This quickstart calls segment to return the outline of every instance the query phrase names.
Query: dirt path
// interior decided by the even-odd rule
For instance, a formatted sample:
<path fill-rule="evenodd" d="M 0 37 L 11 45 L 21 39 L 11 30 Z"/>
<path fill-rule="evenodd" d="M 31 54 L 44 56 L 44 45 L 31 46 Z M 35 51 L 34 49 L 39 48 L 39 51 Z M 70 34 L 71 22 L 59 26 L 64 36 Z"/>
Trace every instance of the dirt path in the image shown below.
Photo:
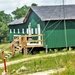
<path fill-rule="evenodd" d="M 22 62 L 31 60 L 40 58 L 45 57 L 55 57 L 61 55 L 66 55 L 67 53 L 70 54 L 75 54 L 75 51 L 69 51 L 71 52 L 66 52 L 60 53 L 50 54 L 39 56 L 26 58 L 21 59 L 16 61 L 17 60 L 13 61 L 7 62 L 7 66 L 14 64 L 16 64 Z M 0 65 L 0 68 L 3 68 L 4 64 L 2 62 Z"/>
<path fill-rule="evenodd" d="M 49 75 L 54 73 L 61 72 L 65 70 L 65 68 L 61 68 L 59 69 L 55 70 L 57 69 L 55 69 L 42 72 L 38 72 L 30 74 L 27 75 Z"/>

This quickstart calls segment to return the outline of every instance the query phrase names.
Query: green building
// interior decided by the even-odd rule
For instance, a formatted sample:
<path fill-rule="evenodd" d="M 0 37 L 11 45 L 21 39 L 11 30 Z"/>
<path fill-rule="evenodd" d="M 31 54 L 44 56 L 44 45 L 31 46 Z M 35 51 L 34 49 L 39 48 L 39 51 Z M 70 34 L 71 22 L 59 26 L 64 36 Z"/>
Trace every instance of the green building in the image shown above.
<path fill-rule="evenodd" d="M 13 37 L 16 35 L 27 35 L 28 33 L 28 31 L 27 31 L 29 23 L 31 24 L 32 32 L 32 34 L 37 34 L 37 24 L 40 24 L 41 31 L 41 35 L 42 33 L 44 37 L 43 43 L 44 41 L 44 45 L 43 47 L 45 48 L 47 44 L 48 48 L 54 48 L 69 47 L 74 47 L 75 45 L 75 5 L 63 5 L 65 6 L 59 5 L 55 5 L 57 6 L 38 6 L 30 7 L 30 8 L 26 16 L 24 17 L 26 18 L 22 18 L 18 20 L 14 21 L 10 23 L 9 22 L 10 34 L 10 39 L 11 43 L 13 41 Z M 65 21 L 64 19 L 65 17 Z"/>

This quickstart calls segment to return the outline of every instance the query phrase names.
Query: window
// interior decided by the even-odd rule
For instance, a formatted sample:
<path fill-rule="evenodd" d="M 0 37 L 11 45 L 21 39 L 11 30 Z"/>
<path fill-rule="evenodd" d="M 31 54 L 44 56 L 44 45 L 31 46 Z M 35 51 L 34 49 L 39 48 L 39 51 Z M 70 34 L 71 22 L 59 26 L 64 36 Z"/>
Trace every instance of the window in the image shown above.
<path fill-rule="evenodd" d="M 23 27 L 22 32 L 24 35 L 24 29 Z"/>
<path fill-rule="evenodd" d="M 15 34 L 15 29 L 13 31 Z"/>
<path fill-rule="evenodd" d="M 12 33 L 12 29 L 10 29 L 10 33 Z"/>
<path fill-rule="evenodd" d="M 18 35 L 20 32 L 18 28 L 18 30 Z"/>

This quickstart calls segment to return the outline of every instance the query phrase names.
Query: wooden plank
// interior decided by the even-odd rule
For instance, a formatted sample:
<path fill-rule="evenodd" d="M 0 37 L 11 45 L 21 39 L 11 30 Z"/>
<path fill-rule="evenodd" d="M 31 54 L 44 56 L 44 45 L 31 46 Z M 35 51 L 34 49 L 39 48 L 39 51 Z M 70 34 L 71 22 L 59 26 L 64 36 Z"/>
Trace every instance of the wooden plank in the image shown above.
<path fill-rule="evenodd" d="M 24 35 L 27 37 L 31 37 L 42 36 L 42 34 L 38 34 L 40 35 Z"/>
<path fill-rule="evenodd" d="M 15 50 L 15 53 L 19 53 L 22 49 L 23 48 L 19 48 L 16 52 Z"/>
<path fill-rule="evenodd" d="M 26 41 L 27 43 L 30 42 L 40 42 L 38 41 L 42 42 L 44 40 L 30 40 Z"/>
<path fill-rule="evenodd" d="M 39 47 L 43 47 L 43 45 L 30 45 L 32 46 L 27 46 L 27 48 L 32 48 Z"/>
<path fill-rule="evenodd" d="M 42 47 L 44 45 L 44 41 L 43 36 L 42 34 Z"/>

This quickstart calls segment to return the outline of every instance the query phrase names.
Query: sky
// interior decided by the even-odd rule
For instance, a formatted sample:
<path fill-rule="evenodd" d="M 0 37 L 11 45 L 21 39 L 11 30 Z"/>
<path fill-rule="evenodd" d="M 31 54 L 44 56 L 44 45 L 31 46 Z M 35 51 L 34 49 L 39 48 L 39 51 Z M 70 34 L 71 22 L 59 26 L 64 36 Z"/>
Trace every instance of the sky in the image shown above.
<path fill-rule="evenodd" d="M 12 11 L 16 10 L 17 6 L 19 8 L 23 6 L 24 5 L 30 6 L 33 2 L 34 3 L 38 4 L 38 6 L 46 6 L 53 5 L 62 4 L 62 0 L 0 0 L 0 11 L 4 10 L 2 11 L 6 12 L 4 13 L 11 14 Z M 75 4 L 75 0 L 64 0 L 65 2 L 65 4 Z"/>

